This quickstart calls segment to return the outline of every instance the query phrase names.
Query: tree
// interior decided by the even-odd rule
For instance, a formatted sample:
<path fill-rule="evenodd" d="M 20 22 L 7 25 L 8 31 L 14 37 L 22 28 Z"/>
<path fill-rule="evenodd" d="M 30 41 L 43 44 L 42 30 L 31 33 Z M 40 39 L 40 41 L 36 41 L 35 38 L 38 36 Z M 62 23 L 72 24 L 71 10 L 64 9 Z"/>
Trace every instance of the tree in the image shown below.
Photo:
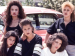
<path fill-rule="evenodd" d="M 22 2 L 22 5 L 28 6 L 37 6 L 37 5 L 40 7 L 41 6 L 47 8 L 53 9 L 61 12 L 61 4 L 66 1 L 70 1 L 71 2 L 75 5 L 75 0 L 43 0 L 42 4 L 41 2 L 37 3 L 38 4 L 36 5 L 36 2 L 33 2 L 33 0 L 23 0 L 26 2 Z M 0 2 L 0 5 L 4 5 L 4 0 L 1 1 L 3 2 Z M 6 5 L 10 0 L 5 0 L 6 1 Z"/>
<path fill-rule="evenodd" d="M 6 0 L 6 5 L 7 5 L 10 0 Z"/>
<path fill-rule="evenodd" d="M 34 6 L 34 4 L 33 0 L 25 0 L 25 2 L 22 2 L 22 5 L 29 6 Z"/>
<path fill-rule="evenodd" d="M 54 9 L 61 12 L 61 4 L 66 1 L 70 1 L 71 2 L 75 5 L 75 0 L 43 0 L 44 4 L 43 2 L 43 7 L 50 8 L 50 9 Z"/>
<path fill-rule="evenodd" d="M 3 6 L 5 5 L 5 0 L 0 0 L 0 5 Z"/>

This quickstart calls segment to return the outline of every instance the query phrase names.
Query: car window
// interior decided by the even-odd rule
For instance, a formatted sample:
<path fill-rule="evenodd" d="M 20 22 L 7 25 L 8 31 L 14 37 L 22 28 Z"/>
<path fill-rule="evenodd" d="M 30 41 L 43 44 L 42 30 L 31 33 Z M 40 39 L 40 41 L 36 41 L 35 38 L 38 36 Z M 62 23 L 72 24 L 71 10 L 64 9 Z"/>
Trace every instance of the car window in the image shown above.
<path fill-rule="evenodd" d="M 57 20 L 55 19 L 54 15 L 48 14 L 41 14 L 37 15 L 39 16 L 39 21 L 41 30 L 43 27 L 43 29 L 47 29 L 51 24 L 52 26 L 52 23 L 55 23 L 53 22 Z"/>
<path fill-rule="evenodd" d="M 38 14 L 39 23 L 40 25 L 39 24 L 40 29 L 47 29 L 51 24 L 52 26 L 52 22 L 53 24 L 56 20 L 54 16 L 55 15 L 49 14 Z M 34 20 L 35 15 L 27 15 L 27 18 L 31 20 L 34 27 L 37 28 L 36 24 L 35 19 Z"/>
<path fill-rule="evenodd" d="M 36 28 L 36 23 L 34 19 L 34 15 L 27 15 L 27 17 L 26 18 L 30 20 L 31 20 L 32 23 L 34 28 Z"/>

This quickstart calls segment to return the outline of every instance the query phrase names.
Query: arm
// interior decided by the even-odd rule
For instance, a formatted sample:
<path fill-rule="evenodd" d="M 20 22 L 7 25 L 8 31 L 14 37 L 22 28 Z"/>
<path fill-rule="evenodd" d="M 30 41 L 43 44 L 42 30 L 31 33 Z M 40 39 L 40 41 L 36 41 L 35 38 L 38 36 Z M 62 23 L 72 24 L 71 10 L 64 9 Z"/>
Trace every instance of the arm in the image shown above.
<path fill-rule="evenodd" d="M 7 26 L 6 22 L 6 18 L 5 20 L 6 16 L 3 16 L 2 20 L 3 18 L 4 27 L 5 25 L 3 34 L 5 35 L 6 33 L 6 26 L 7 28 L 6 24 Z"/>
<path fill-rule="evenodd" d="M 18 43 L 17 44 L 15 48 L 13 56 L 22 56 L 22 44 Z"/>
<path fill-rule="evenodd" d="M 40 36 L 36 41 L 36 43 L 34 47 L 33 54 L 32 56 L 40 56 L 41 55 L 42 45 L 42 38 Z"/>
<path fill-rule="evenodd" d="M 6 33 L 6 26 L 7 28 L 6 24 L 7 25 L 6 21 L 6 17 L 5 13 L 2 17 L 3 22 L 5 27 L 4 28 L 3 34 L 5 35 Z"/>
<path fill-rule="evenodd" d="M 6 27 L 5 25 L 3 34 L 5 35 L 6 33 Z"/>
<path fill-rule="evenodd" d="M 47 42 L 48 38 L 50 35 L 50 34 L 46 32 L 45 40 L 45 44 Z"/>
<path fill-rule="evenodd" d="M 2 18 L 4 25 L 5 27 L 6 23 L 6 15 L 3 15 Z"/>
<path fill-rule="evenodd" d="M 23 41 L 27 38 L 26 37 L 24 33 L 22 33 L 21 38 Z"/>
<path fill-rule="evenodd" d="M 17 44 L 14 51 L 14 56 L 22 56 L 22 40 L 23 39 L 19 38 L 19 43 L 17 43 Z"/>
<path fill-rule="evenodd" d="M 2 32 L 3 34 L 1 38 L 1 42 L 2 41 L 4 36 L 6 33 L 6 27 L 5 25 L 4 32 Z"/>
<path fill-rule="evenodd" d="M 45 39 L 43 43 L 43 48 L 46 48 L 47 47 L 46 44 L 47 41 L 50 35 L 50 33 L 49 35 L 46 31 L 46 34 Z"/>
<path fill-rule="evenodd" d="M 40 56 L 45 56 L 45 54 L 43 50 L 42 51 Z"/>
<path fill-rule="evenodd" d="M 55 26 L 56 22 L 54 22 L 47 30 L 45 38 L 45 44 L 47 42 L 48 38 L 50 35 L 55 33 Z"/>

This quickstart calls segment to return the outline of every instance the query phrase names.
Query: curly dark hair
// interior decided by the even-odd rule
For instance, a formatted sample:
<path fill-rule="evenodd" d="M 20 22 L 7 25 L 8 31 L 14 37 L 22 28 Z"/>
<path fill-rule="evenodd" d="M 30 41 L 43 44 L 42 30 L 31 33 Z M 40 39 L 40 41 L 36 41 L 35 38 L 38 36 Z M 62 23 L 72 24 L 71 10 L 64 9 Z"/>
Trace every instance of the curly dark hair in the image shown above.
<path fill-rule="evenodd" d="M 16 31 L 8 31 L 5 35 L 3 39 L 3 43 L 0 48 L 0 56 L 12 56 L 16 45 L 18 43 L 19 39 L 18 40 L 19 37 Z M 7 51 L 7 39 L 11 36 L 15 37 L 16 41 L 15 39 L 15 44 L 14 45 L 10 47 L 8 54 Z"/>
<path fill-rule="evenodd" d="M 19 10 L 19 13 L 18 18 L 20 19 L 24 19 L 26 16 L 25 12 L 24 14 L 24 9 L 22 7 L 21 3 L 18 1 L 11 1 L 8 5 L 6 11 L 5 10 L 6 18 L 6 25 L 10 26 L 12 21 L 12 15 L 11 17 L 10 12 L 11 6 L 15 5 L 18 6 Z"/>
<path fill-rule="evenodd" d="M 57 39 L 63 40 L 62 41 L 61 47 L 56 51 L 61 52 L 66 48 L 66 47 L 68 43 L 68 40 L 66 36 L 62 33 L 56 33 L 54 34 L 50 37 L 49 38 L 47 42 L 48 43 L 46 43 L 48 48 L 51 48 L 53 41 L 55 41 Z"/>

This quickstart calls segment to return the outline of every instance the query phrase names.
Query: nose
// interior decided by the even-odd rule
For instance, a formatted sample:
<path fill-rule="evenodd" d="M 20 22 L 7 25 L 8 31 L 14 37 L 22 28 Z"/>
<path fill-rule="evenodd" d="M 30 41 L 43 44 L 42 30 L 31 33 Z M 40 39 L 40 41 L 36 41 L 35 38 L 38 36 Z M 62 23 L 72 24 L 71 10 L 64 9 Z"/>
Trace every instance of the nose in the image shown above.
<path fill-rule="evenodd" d="M 15 8 L 13 11 L 14 12 L 16 12 Z"/>
<path fill-rule="evenodd" d="M 27 34 L 29 31 L 30 30 L 27 30 Z"/>
<path fill-rule="evenodd" d="M 15 41 L 11 40 L 11 44 Z"/>
<path fill-rule="evenodd" d="M 14 14 L 16 12 L 14 9 Z"/>
<path fill-rule="evenodd" d="M 61 46 L 59 45 L 61 44 L 57 43 L 57 47 Z"/>

